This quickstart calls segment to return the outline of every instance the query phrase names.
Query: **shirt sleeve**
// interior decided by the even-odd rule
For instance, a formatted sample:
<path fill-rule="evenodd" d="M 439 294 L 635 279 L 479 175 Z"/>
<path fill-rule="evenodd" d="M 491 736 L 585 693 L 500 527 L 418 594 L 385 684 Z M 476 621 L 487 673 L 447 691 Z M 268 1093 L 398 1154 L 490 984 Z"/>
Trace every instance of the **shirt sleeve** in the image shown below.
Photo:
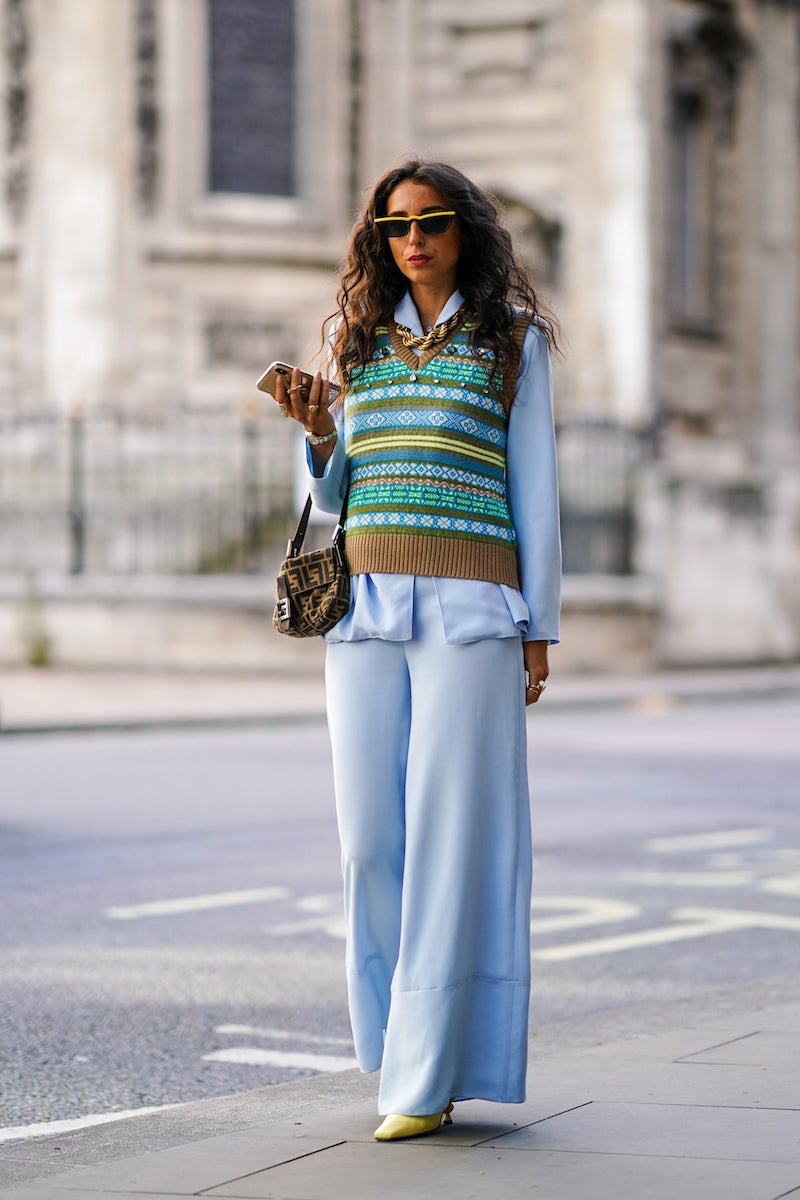
<path fill-rule="evenodd" d="M 507 459 L 507 483 L 509 507 L 517 539 L 521 592 L 530 612 L 530 621 L 523 641 L 545 640 L 553 644 L 559 640 L 561 573 L 561 555 L 557 471 L 552 395 L 552 372 L 546 337 L 533 324 L 528 330 L 524 341 L 514 402 L 509 416 Z"/>
<path fill-rule="evenodd" d="M 334 421 L 338 435 L 331 455 L 325 464 L 322 475 L 315 475 L 310 445 L 306 444 L 306 459 L 310 477 L 309 486 L 313 504 L 323 512 L 339 514 L 349 480 L 349 461 L 343 445 L 342 428 L 342 420 L 339 412 L 334 412 Z"/>

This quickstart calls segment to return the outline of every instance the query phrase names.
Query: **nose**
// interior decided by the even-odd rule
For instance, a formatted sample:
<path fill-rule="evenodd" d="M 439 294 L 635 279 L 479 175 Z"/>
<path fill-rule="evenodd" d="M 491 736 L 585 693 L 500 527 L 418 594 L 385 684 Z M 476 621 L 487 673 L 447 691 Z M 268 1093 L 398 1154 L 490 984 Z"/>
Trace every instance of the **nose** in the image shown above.
<path fill-rule="evenodd" d="M 425 237 L 419 225 L 418 221 L 415 220 L 411 222 L 408 237 L 409 244 L 414 245 L 420 245 L 424 243 Z"/>

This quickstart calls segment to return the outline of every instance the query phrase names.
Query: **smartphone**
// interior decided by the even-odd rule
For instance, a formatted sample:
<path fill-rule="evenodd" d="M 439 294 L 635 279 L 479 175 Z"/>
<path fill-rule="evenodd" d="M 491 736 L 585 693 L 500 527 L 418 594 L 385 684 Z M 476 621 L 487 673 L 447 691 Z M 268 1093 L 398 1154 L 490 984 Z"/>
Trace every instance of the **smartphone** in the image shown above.
<path fill-rule="evenodd" d="M 257 382 L 258 389 L 274 396 L 275 392 L 276 379 L 280 375 L 284 377 L 288 388 L 291 378 L 291 374 L 294 369 L 292 365 L 279 361 L 275 361 L 269 365 Z M 300 371 L 300 383 L 309 391 L 313 383 L 314 376 L 308 372 Z M 331 382 L 330 386 L 329 399 L 330 404 L 340 394 L 340 388 Z"/>

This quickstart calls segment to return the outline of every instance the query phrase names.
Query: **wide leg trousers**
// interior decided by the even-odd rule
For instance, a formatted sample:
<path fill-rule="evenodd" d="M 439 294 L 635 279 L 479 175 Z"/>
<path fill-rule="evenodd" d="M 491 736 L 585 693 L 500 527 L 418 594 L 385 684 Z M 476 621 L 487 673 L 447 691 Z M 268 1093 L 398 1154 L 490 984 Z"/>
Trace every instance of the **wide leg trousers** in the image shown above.
<path fill-rule="evenodd" d="M 451 1097 L 513 1102 L 524 1101 L 530 976 L 531 839 L 526 760 L 523 659 L 518 637 L 451 645 L 445 642 L 438 602 L 431 581 L 419 579 L 416 586 L 413 637 L 405 642 L 370 640 L 328 644 L 326 665 L 327 697 L 343 872 L 347 936 L 346 964 L 350 1013 L 358 1062 L 364 1072 L 381 1068 L 379 1111 L 426 1115 L 443 1109 Z"/>

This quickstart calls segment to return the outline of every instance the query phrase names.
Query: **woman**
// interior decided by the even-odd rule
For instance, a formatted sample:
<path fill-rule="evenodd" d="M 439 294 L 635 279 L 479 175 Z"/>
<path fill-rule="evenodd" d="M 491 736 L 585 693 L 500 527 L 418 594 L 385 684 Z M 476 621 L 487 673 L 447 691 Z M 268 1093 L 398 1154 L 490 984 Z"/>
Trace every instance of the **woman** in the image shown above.
<path fill-rule="evenodd" d="M 327 638 L 326 685 L 345 890 L 349 1003 L 356 1050 L 363 1071 L 381 1070 L 378 1141 L 413 1136 L 449 1123 L 454 1099 L 480 1098 L 506 1103 L 524 1101 L 530 973 L 530 824 L 526 766 L 525 704 L 537 702 L 548 677 L 547 645 L 558 640 L 560 557 L 549 350 L 554 345 L 553 322 L 544 318 L 491 198 L 452 166 L 414 159 L 386 173 L 372 188 L 352 234 L 338 299 L 339 319 L 330 344 L 343 398 L 329 407 L 329 385 L 318 372 L 307 395 L 296 372 L 288 387 L 279 379 L 274 399 L 306 429 L 313 499 L 325 511 L 338 512 L 348 486 L 347 553 L 351 574 L 351 606 Z"/>

